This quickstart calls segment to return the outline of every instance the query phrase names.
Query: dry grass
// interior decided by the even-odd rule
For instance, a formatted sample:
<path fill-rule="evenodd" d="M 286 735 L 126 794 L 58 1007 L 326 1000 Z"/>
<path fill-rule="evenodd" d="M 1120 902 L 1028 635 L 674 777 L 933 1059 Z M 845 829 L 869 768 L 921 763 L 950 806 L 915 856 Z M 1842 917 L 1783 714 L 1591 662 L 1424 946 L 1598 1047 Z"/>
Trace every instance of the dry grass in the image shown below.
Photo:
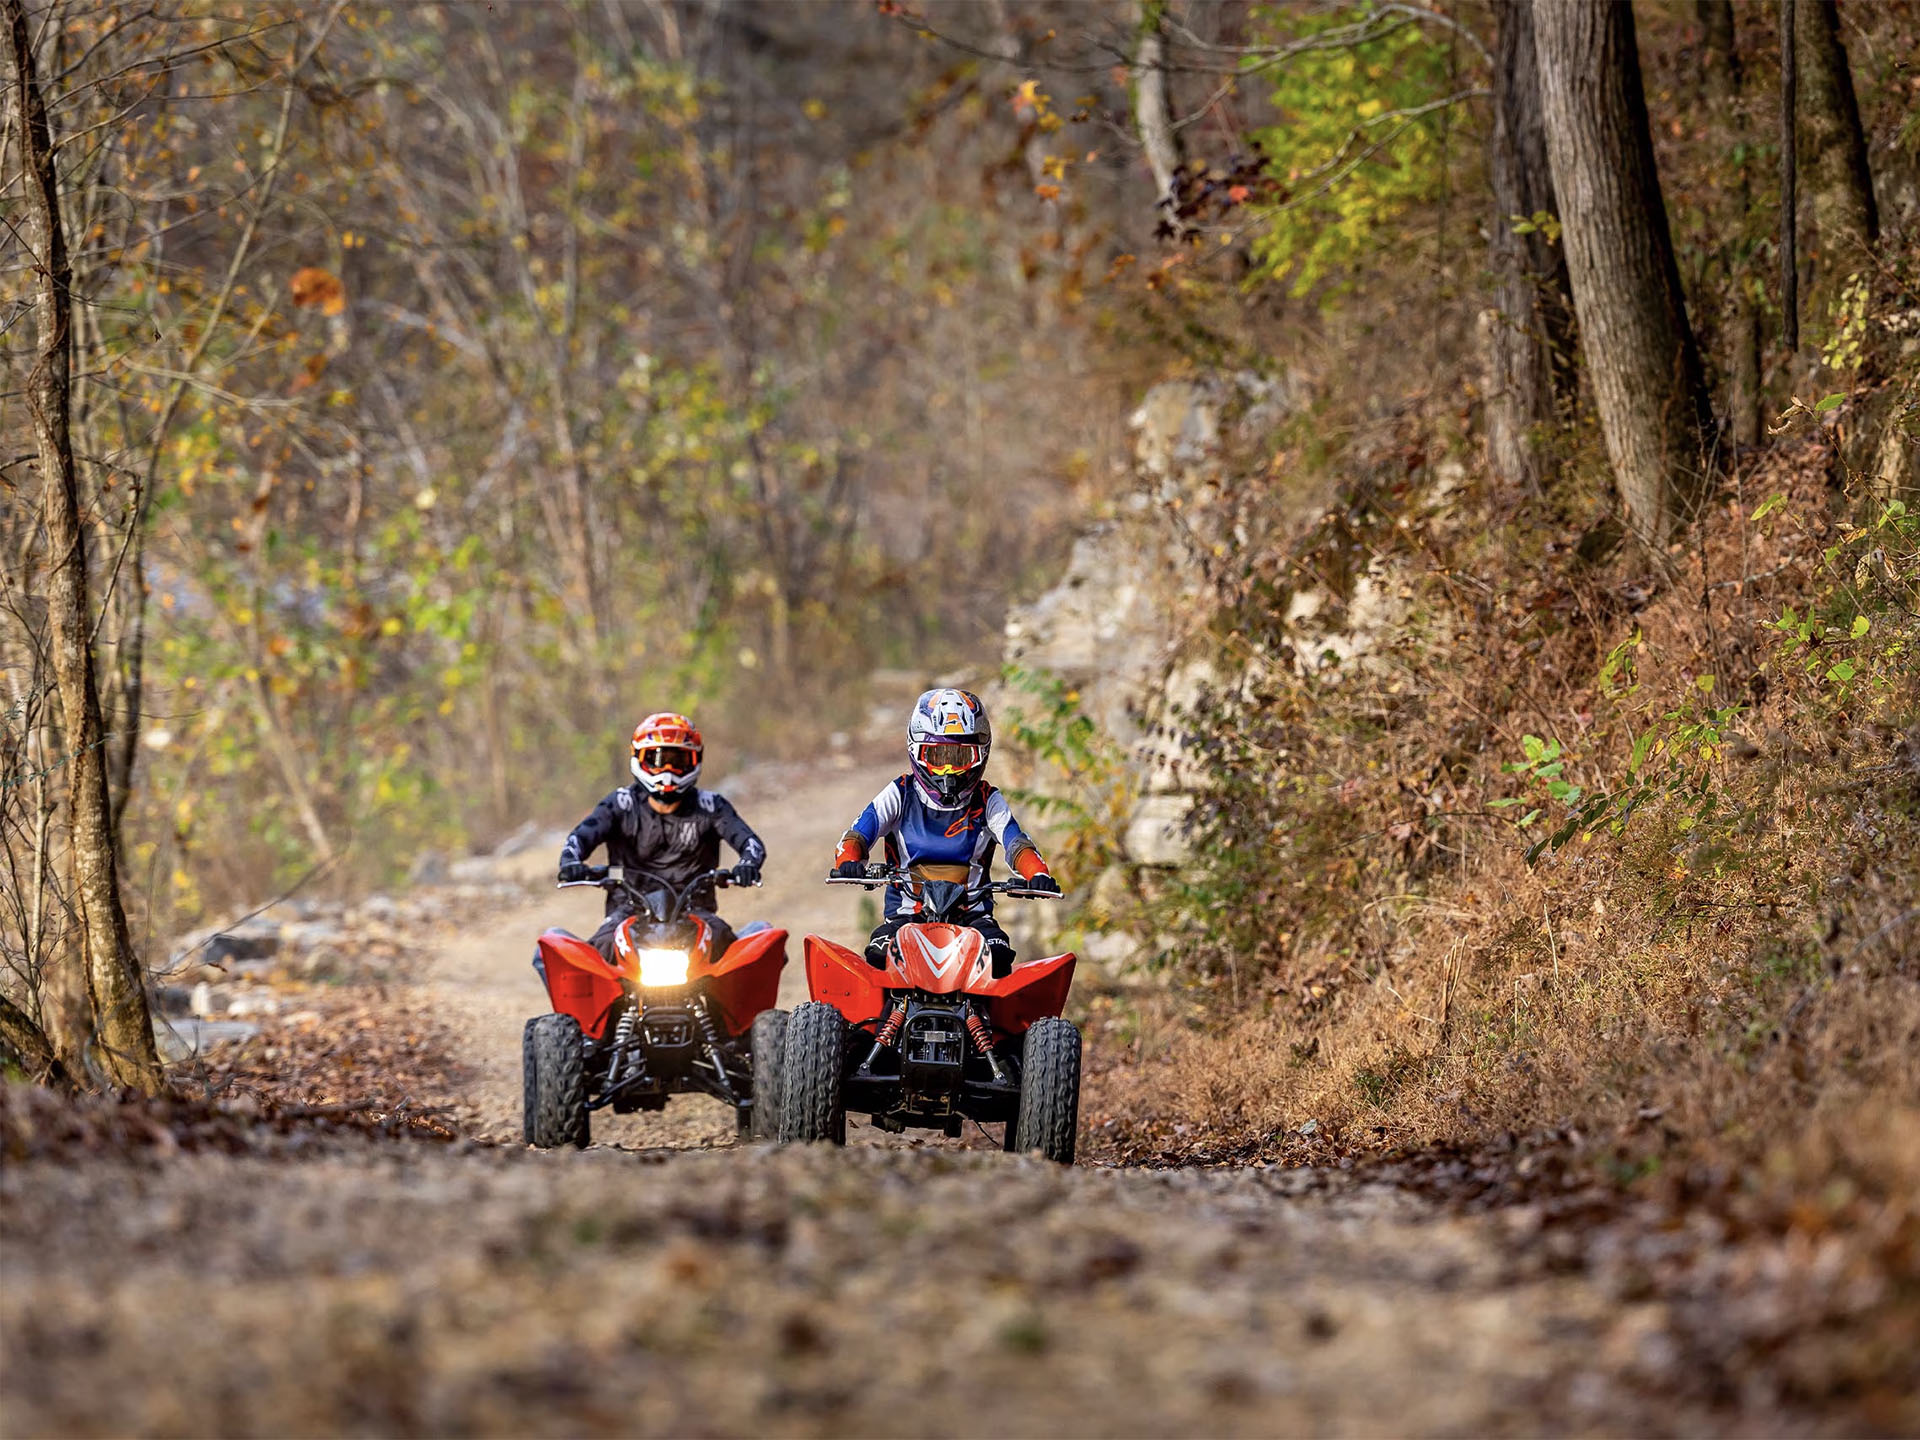
<path fill-rule="evenodd" d="M 1692 1160 L 1746 1164 L 1806 1135 L 1839 1135 L 1862 1110 L 1920 1115 L 1920 921 L 1912 878 L 1920 871 L 1920 631 L 1912 542 L 1864 536 L 1866 485 L 1843 464 L 1845 434 L 1829 429 L 1751 456 L 1699 524 L 1697 548 L 1656 564 L 1629 546 L 1600 564 L 1574 564 L 1578 524 L 1544 546 L 1524 540 L 1544 519 L 1521 502 L 1482 490 L 1445 517 L 1420 517 L 1418 491 L 1396 502 L 1375 477 L 1338 527 L 1325 523 L 1265 564 L 1268 577 L 1324 572 L 1322 550 L 1366 548 L 1407 585 L 1416 637 L 1339 686 L 1287 676 L 1203 719 L 1246 739 L 1240 754 L 1278 754 L 1215 815 L 1210 842 L 1235 849 L 1237 895 L 1251 917 L 1170 989 L 1105 1026 L 1118 1057 L 1090 1079 L 1088 1114 L 1124 1158 L 1388 1152 L 1399 1147 L 1480 1143 L 1506 1132 L 1561 1131 L 1618 1180 Z M 1741 703 L 1721 744 L 1670 771 L 1718 792 L 1717 810 L 1694 823 L 1695 791 L 1642 807 L 1617 836 L 1602 823 L 1529 866 L 1521 853 L 1554 817 L 1521 834 L 1489 802 L 1528 783 L 1504 771 L 1525 732 L 1564 740 L 1569 778 L 1593 794 L 1621 786 L 1634 738 L 1670 713 Z M 1771 625 L 1786 607 L 1873 616 L 1868 644 L 1830 643 L 1810 672 Z M 1828 656 L 1856 658 L 1863 678 L 1845 690 L 1828 677 Z M 1637 633 L 1629 670 L 1598 679 L 1608 653 Z M 1273 597 L 1272 580 L 1233 597 L 1244 637 L 1250 597 Z M 1775 494 L 1785 502 L 1758 524 L 1752 512 Z M 1265 870 L 1249 854 L 1275 835 Z"/>

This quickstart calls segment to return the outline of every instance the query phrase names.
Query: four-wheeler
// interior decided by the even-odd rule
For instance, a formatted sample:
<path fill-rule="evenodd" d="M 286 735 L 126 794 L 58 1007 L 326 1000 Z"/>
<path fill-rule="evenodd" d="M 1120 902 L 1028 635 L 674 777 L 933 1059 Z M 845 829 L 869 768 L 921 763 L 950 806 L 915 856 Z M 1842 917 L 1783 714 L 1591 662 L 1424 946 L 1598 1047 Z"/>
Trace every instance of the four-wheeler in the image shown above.
<path fill-rule="evenodd" d="M 1020 880 L 977 886 L 932 880 L 874 862 L 863 875 L 828 882 L 905 888 L 919 903 L 919 919 L 899 928 L 880 969 L 859 953 L 812 934 L 804 938 L 805 965 L 812 1001 L 795 1007 L 786 1026 L 776 1133 L 782 1141 L 845 1143 L 847 1111 L 866 1114 L 880 1129 L 933 1128 L 958 1137 L 964 1120 L 1006 1123 L 1004 1147 L 1071 1165 L 1077 1136 L 1081 1041 L 1077 1028 L 1061 1016 L 1076 961 L 1071 953 L 1015 964 L 1010 973 L 996 978 L 983 936 L 961 918 L 985 894 L 1053 899 L 1057 892 L 1031 890 Z"/>
<path fill-rule="evenodd" d="M 592 944 L 558 928 L 540 935 L 534 960 L 554 1009 L 529 1021 L 523 1036 L 525 1142 L 540 1147 L 589 1144 L 591 1111 L 611 1106 L 616 1113 L 663 1109 L 670 1094 L 706 1092 L 734 1107 L 741 1138 L 772 1139 L 777 1129 L 778 1064 L 786 1013 L 773 1008 L 786 958 L 787 932 L 758 923 L 746 927 L 723 955 L 712 954 L 712 929 L 688 904 L 705 882 L 728 886 L 731 872 L 719 869 L 696 877 L 679 891 L 649 873 L 595 867 L 587 880 L 570 883 L 623 892 L 633 913 L 617 928 L 615 943 L 618 965 L 610 965 Z"/>

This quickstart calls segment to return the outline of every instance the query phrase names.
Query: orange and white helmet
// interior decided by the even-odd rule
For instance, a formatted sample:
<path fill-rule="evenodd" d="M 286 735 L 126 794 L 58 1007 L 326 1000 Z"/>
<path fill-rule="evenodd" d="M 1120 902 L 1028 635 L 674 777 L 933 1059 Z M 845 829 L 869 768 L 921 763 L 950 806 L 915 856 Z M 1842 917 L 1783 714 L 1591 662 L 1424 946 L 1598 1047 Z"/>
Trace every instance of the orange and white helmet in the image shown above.
<path fill-rule="evenodd" d="M 665 799 L 684 794 L 693 789 L 700 772 L 704 747 L 701 733 L 686 716 L 671 712 L 658 712 L 643 719 L 633 733 L 630 767 L 635 779 L 650 794 Z"/>

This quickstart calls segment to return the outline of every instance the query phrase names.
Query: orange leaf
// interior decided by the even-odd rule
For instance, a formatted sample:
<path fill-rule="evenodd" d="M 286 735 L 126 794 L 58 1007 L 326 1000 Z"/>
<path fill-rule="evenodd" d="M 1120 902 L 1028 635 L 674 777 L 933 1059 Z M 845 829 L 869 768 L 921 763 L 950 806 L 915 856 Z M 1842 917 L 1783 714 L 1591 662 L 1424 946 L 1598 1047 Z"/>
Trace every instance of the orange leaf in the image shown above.
<path fill-rule="evenodd" d="M 325 316 L 338 316 L 345 308 L 344 287 L 338 277 L 319 267 L 304 267 L 293 274 L 290 284 L 292 300 L 299 307 L 318 306 Z"/>

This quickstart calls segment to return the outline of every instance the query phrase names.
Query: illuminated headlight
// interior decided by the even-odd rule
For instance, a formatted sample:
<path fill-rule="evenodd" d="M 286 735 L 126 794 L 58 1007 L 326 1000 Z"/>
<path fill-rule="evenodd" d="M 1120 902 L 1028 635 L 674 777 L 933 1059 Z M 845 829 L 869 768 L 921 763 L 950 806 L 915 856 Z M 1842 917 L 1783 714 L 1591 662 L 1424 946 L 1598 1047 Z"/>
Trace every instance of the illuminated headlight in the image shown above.
<path fill-rule="evenodd" d="M 686 952 L 669 949 L 642 949 L 638 951 L 639 971 L 639 983 L 644 987 L 661 987 L 682 985 L 687 982 L 689 958 Z"/>

